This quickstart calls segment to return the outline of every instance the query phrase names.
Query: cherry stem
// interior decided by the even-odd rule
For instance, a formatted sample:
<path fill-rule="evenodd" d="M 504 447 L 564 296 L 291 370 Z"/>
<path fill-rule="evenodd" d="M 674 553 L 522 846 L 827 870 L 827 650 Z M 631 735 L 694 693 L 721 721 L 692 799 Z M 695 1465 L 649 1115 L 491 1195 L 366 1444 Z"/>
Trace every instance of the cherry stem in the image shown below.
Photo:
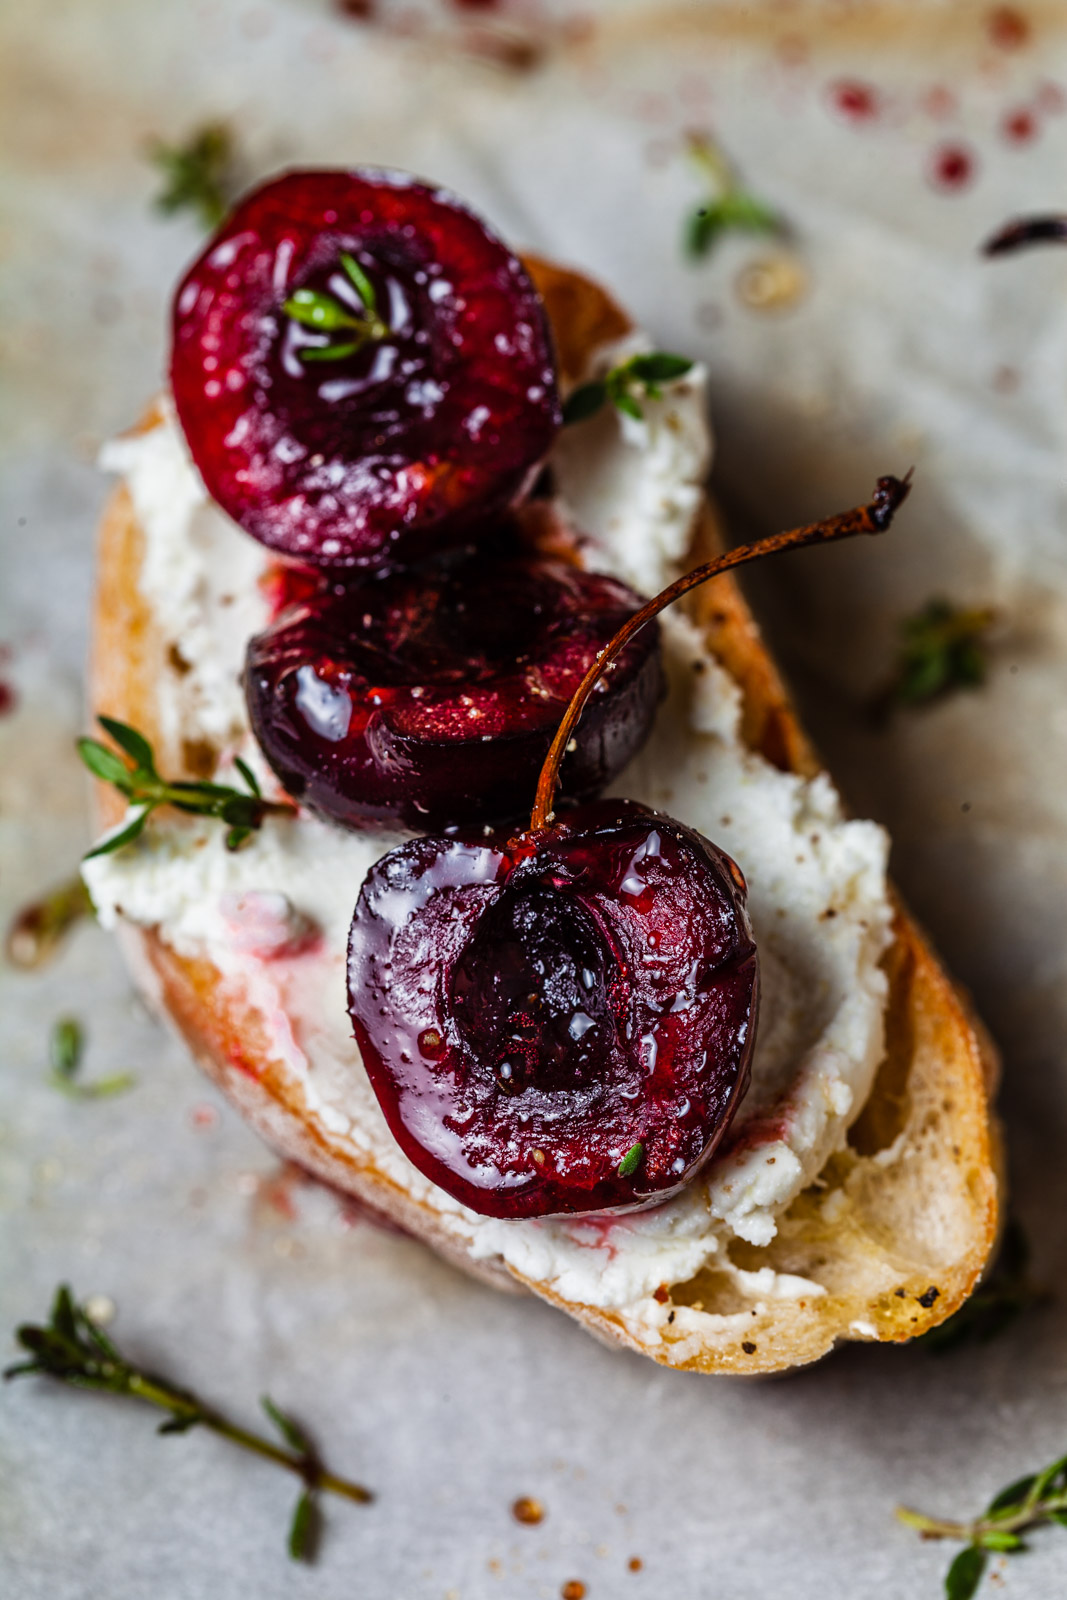
<path fill-rule="evenodd" d="M 827 519 L 773 535 L 736 548 L 684 574 L 632 615 L 620 628 L 587 671 L 571 699 L 542 767 L 530 822 L 531 833 L 549 826 L 561 762 L 576 726 L 595 685 L 638 632 L 682 595 L 724 572 L 777 552 L 848 538 L 861 533 L 876 534 L 886 531 L 910 490 L 911 470 L 902 480 L 889 476 L 879 478 L 872 501 Z"/>
<path fill-rule="evenodd" d="M 1067 243 L 1067 215 L 1054 214 L 1020 218 L 1011 221 L 984 243 L 982 253 L 987 256 L 1007 254 L 1032 245 L 1054 242 Z"/>

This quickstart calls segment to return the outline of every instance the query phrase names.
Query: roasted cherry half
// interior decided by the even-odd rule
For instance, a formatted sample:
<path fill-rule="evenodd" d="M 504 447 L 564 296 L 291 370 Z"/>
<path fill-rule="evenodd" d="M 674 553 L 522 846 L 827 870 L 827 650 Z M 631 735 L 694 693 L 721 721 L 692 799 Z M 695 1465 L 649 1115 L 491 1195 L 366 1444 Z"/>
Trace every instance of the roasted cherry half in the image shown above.
<path fill-rule="evenodd" d="M 318 594 L 288 608 L 247 647 L 245 690 L 253 731 L 269 763 L 290 795 L 346 825 L 403 822 L 416 828 L 515 820 L 525 809 L 562 713 L 598 653 L 643 601 L 617 580 L 512 547 L 489 556 L 481 552 Z M 650 627 L 619 657 L 583 720 L 561 769 L 564 792 L 571 799 L 590 798 L 616 776 L 645 741 L 663 688 L 657 630 Z"/>
<path fill-rule="evenodd" d="M 371 1083 L 397 1141 L 421 1172 L 482 1214 L 508 1218 L 611 1209 L 664 1199 L 680 1187 L 711 1154 L 746 1083 L 756 1024 L 757 955 L 745 912 L 744 880 L 733 862 L 698 833 L 631 803 L 602 801 L 567 813 L 560 827 L 513 841 L 432 837 L 413 840 L 385 856 L 367 875 L 356 911 L 349 951 L 349 1012 Z"/>
<path fill-rule="evenodd" d="M 370 1081 L 397 1141 L 422 1173 L 477 1212 L 502 1219 L 630 1209 L 668 1198 L 709 1159 L 745 1091 L 757 1020 L 758 970 L 740 868 L 689 826 L 625 801 L 604 800 L 553 817 L 552 804 L 562 755 L 600 676 L 657 613 L 686 590 L 764 553 L 887 528 L 908 484 L 883 478 L 871 503 L 838 517 L 740 548 L 685 576 L 628 619 L 584 677 L 558 729 L 541 775 L 529 830 L 512 838 L 456 834 L 412 839 L 381 857 L 364 881 L 351 926 L 348 963 L 349 1013 Z"/>
<path fill-rule="evenodd" d="M 239 524 L 267 546 L 303 561 L 329 567 L 378 567 L 427 553 L 460 538 L 471 520 L 519 497 L 555 437 L 560 418 L 550 337 L 539 297 L 519 260 L 455 197 L 395 172 L 294 171 L 256 190 L 235 209 L 181 283 L 174 302 L 171 383 L 180 421 L 207 490 Z"/>

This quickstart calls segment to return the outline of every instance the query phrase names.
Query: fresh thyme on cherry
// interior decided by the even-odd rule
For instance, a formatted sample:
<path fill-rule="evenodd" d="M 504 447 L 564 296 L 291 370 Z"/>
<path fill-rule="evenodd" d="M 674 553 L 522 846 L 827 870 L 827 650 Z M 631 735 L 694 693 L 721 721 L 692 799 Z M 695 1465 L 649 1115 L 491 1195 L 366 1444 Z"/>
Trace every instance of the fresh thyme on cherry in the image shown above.
<path fill-rule="evenodd" d="M 586 672 L 560 724 L 542 769 L 528 829 L 518 833 L 460 830 L 413 839 L 384 854 L 364 879 L 349 935 L 348 1009 L 365 1068 L 394 1136 L 413 1164 L 436 1184 L 480 1214 L 506 1218 L 630 1210 L 665 1201 L 691 1179 L 716 1149 L 747 1086 L 758 1012 L 758 959 L 745 908 L 746 886 L 741 869 L 710 841 L 678 821 L 625 800 L 603 800 L 554 813 L 560 766 L 587 701 L 639 631 L 681 595 L 723 572 L 777 551 L 885 530 L 908 491 L 908 481 L 882 478 L 869 505 L 739 548 L 687 574 L 628 617 Z"/>
<path fill-rule="evenodd" d="M 151 814 L 165 804 L 186 813 L 218 818 L 227 825 L 226 845 L 231 851 L 240 847 L 261 824 L 266 814 L 293 814 L 291 805 L 265 800 L 253 772 L 240 757 L 234 763 L 247 787 L 244 792 L 228 785 L 196 780 L 164 780 L 157 771 L 152 746 L 143 734 L 117 719 L 102 716 L 97 719 L 128 760 L 100 742 L 85 736 L 77 741 L 77 750 L 84 764 L 98 778 L 113 785 L 125 797 L 135 814 L 119 828 L 109 833 L 86 855 L 85 859 L 111 853 L 134 841 L 142 832 Z"/>
<path fill-rule="evenodd" d="M 348 283 L 334 281 L 334 292 L 299 287 L 283 304 L 283 312 L 301 326 L 326 335 L 341 331 L 341 342 L 329 341 L 300 347 L 298 354 L 301 361 L 340 361 L 354 355 L 369 341 L 381 341 L 393 332 L 379 315 L 376 291 L 366 272 L 353 255 L 347 251 L 341 251 L 337 260 Z M 350 289 L 354 289 L 359 301 L 357 306 L 350 305 Z"/>
<path fill-rule="evenodd" d="M 188 1390 L 124 1357 L 109 1337 L 74 1298 L 65 1284 L 56 1291 L 49 1321 L 43 1325 L 25 1324 L 16 1329 L 16 1339 L 29 1358 L 6 1368 L 4 1379 L 40 1375 L 80 1388 L 137 1399 L 167 1413 L 157 1431 L 162 1435 L 182 1434 L 197 1426 L 204 1428 L 298 1476 L 303 1486 L 289 1525 L 288 1548 L 293 1559 L 310 1560 L 316 1546 L 320 1495 L 326 1491 L 357 1503 L 367 1503 L 374 1497 L 366 1488 L 326 1469 L 315 1447 L 303 1429 L 267 1396 L 261 1398 L 261 1406 L 282 1441 L 282 1445 L 235 1424 Z"/>

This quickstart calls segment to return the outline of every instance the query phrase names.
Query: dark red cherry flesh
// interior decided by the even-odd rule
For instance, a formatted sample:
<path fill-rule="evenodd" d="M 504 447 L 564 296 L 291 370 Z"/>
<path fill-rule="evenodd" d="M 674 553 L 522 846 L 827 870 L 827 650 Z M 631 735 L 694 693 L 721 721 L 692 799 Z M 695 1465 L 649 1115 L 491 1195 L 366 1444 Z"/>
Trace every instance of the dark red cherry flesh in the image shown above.
<path fill-rule="evenodd" d="M 611 578 L 515 548 L 494 554 L 470 553 L 447 563 L 399 572 L 352 587 L 328 590 L 290 607 L 247 647 L 245 689 L 251 724 L 262 751 L 287 791 L 302 802 L 348 826 L 405 823 L 416 828 L 515 820 L 526 812 L 553 735 L 578 683 L 622 622 L 643 604 L 635 593 Z M 572 800 L 599 793 L 645 742 L 663 689 L 657 629 L 644 630 L 605 677 L 562 763 L 562 791 Z"/>
<path fill-rule="evenodd" d="M 506 1218 L 627 1210 L 663 1201 L 685 1184 L 712 1154 L 746 1090 L 759 1000 L 757 955 L 746 913 L 744 879 L 734 863 L 699 833 L 629 802 L 602 801 L 570 812 L 552 829 L 516 838 L 423 837 L 385 854 L 365 879 L 351 927 L 348 974 L 349 1011 L 367 1072 L 394 1136 L 419 1171 L 480 1214 Z"/>
<path fill-rule="evenodd" d="M 276 551 L 319 566 L 375 568 L 424 555 L 462 538 L 469 522 L 520 497 L 561 424 L 552 351 L 540 298 L 518 259 L 455 197 L 394 172 L 294 171 L 256 190 L 236 208 L 183 280 L 174 302 L 171 380 L 175 403 L 192 455 L 210 494 L 245 530 Z"/>

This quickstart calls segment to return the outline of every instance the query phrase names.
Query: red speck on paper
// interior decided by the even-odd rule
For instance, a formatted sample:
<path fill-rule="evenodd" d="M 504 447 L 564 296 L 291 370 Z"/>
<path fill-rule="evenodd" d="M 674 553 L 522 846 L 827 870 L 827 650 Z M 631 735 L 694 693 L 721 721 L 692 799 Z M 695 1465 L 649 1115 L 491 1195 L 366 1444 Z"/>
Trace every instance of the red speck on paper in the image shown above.
<path fill-rule="evenodd" d="M 880 95 L 872 85 L 856 79 L 842 79 L 830 84 L 828 91 L 830 105 L 844 118 L 853 122 L 867 122 L 875 120 L 882 110 Z"/>
<path fill-rule="evenodd" d="M 1061 114 L 1067 107 L 1067 95 L 1062 85 L 1052 80 L 1045 80 L 1038 86 L 1035 98 L 1037 109 L 1042 113 L 1052 115 Z"/>
<path fill-rule="evenodd" d="M 1031 142 L 1038 134 L 1038 121 L 1031 111 L 1025 108 L 1018 108 L 1005 114 L 1001 121 L 1000 128 L 1001 135 L 1006 142 L 1018 145 Z"/>
<path fill-rule="evenodd" d="M 945 85 L 935 83 L 921 97 L 920 103 L 924 112 L 935 120 L 946 120 L 957 112 L 957 99 L 955 93 Z"/>
<path fill-rule="evenodd" d="M 194 1127 L 198 1129 L 205 1129 L 214 1126 L 218 1121 L 218 1113 L 215 1107 L 207 1103 L 200 1103 L 193 1108 L 190 1114 L 190 1119 Z"/>
<path fill-rule="evenodd" d="M 1030 22 L 1024 14 L 1013 6 L 998 6 L 990 11 L 987 18 L 988 33 L 992 43 L 999 48 L 1006 50 L 1020 49 L 1029 42 L 1031 31 Z"/>
<path fill-rule="evenodd" d="M 974 153 L 968 146 L 953 143 L 942 145 L 936 148 L 929 164 L 928 173 L 931 184 L 944 193 L 959 193 L 969 185 L 976 175 L 978 163 Z"/>

